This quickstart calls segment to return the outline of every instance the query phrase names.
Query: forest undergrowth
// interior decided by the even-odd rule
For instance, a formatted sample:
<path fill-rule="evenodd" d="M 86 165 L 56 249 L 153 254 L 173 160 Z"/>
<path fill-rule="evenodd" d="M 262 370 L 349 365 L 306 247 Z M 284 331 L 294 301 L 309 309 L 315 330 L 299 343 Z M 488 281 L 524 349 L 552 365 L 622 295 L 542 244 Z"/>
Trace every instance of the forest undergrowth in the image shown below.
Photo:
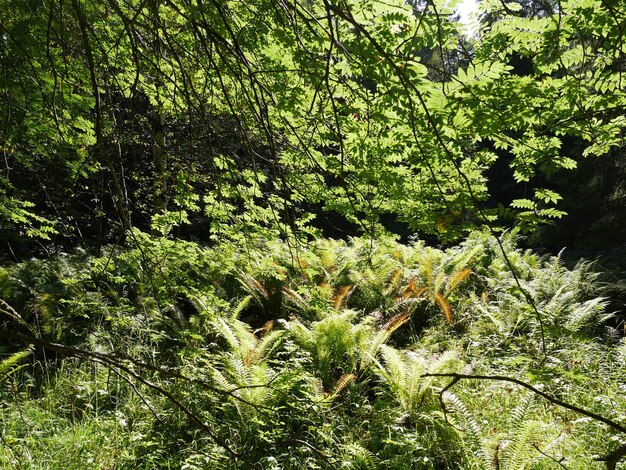
<path fill-rule="evenodd" d="M 493 237 L 476 231 L 457 247 L 439 250 L 417 240 L 405 245 L 390 239 L 319 240 L 303 245 L 249 239 L 246 247 L 227 242 L 208 248 L 193 243 L 153 238 L 136 230 L 125 247 L 110 246 L 95 254 L 81 251 L 0 267 L 0 332 L 4 337 L 0 367 L 0 467 L 21 469 L 206 468 L 556 469 L 626 468 L 621 458 L 626 452 L 626 343 L 623 337 L 623 311 L 610 302 L 608 288 L 592 262 L 582 261 L 569 270 L 559 257 L 541 256 L 518 248 L 513 235 L 500 238 L 506 257 Z"/>

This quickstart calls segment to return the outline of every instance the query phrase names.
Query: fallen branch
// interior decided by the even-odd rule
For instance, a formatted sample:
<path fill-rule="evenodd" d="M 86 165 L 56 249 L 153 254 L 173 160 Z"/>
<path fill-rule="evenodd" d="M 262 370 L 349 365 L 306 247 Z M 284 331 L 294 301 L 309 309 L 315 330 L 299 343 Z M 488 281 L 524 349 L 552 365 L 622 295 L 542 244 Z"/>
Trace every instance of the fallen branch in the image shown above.
<path fill-rule="evenodd" d="M 499 381 L 513 383 L 529 390 L 545 399 L 551 403 L 603 423 L 622 434 L 626 434 L 626 427 L 612 420 L 577 406 L 565 402 L 536 388 L 529 384 L 518 379 L 504 376 L 478 375 L 451 373 L 429 373 L 421 375 L 424 377 L 447 377 L 452 379 L 450 383 L 440 391 L 439 398 L 445 413 L 445 406 L 443 403 L 443 394 L 461 380 L 482 380 Z M 615 470 L 617 464 L 626 454 L 626 444 L 623 444 L 606 456 L 595 460 L 606 462 L 607 470 Z"/>

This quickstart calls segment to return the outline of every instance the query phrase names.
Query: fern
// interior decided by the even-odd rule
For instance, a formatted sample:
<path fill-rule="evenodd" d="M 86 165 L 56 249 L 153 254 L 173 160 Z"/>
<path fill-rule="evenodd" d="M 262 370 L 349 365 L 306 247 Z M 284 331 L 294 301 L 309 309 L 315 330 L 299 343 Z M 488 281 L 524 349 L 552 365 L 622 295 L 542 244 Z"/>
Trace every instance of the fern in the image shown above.
<path fill-rule="evenodd" d="M 346 285 L 338 289 L 337 293 L 333 296 L 332 301 L 333 308 L 336 310 L 341 310 L 346 304 L 349 299 L 350 295 L 354 291 L 354 286 L 350 285 Z"/>
<path fill-rule="evenodd" d="M 612 318 L 614 315 L 605 311 L 609 303 L 608 299 L 603 297 L 597 297 L 574 306 L 571 310 L 565 321 L 565 326 L 568 330 L 573 331 L 591 330 L 605 323 Z"/>
<path fill-rule="evenodd" d="M 306 311 L 308 306 L 307 304 L 307 300 L 299 293 L 287 286 L 283 286 L 282 289 L 283 295 L 286 301 L 295 307 L 296 310 L 302 311 Z"/>
<path fill-rule="evenodd" d="M 349 386 L 351 383 L 355 381 L 356 377 L 355 375 L 350 373 L 345 373 L 347 374 L 343 374 L 337 382 L 328 398 L 333 399 L 340 394 L 342 390 Z"/>
<path fill-rule="evenodd" d="M 386 296 L 392 295 L 397 289 L 404 272 L 403 267 L 397 267 L 392 273 L 389 279 L 388 285 L 382 293 Z"/>
<path fill-rule="evenodd" d="M 242 299 L 232 311 L 230 318 L 233 320 L 238 319 L 242 312 L 247 308 L 250 303 L 254 298 L 254 295 L 250 294 Z"/>
<path fill-rule="evenodd" d="M 230 399 L 231 403 L 242 417 L 257 413 L 255 406 L 265 406 L 273 397 L 273 390 L 266 386 L 275 377 L 275 373 L 269 366 L 267 362 L 273 353 L 280 345 L 284 336 L 285 331 L 273 329 L 273 323 L 269 322 L 255 334 L 247 324 L 236 319 L 231 314 L 231 318 L 220 318 L 212 322 L 213 327 L 220 336 L 225 339 L 228 350 L 220 355 L 212 369 L 212 377 L 216 384 L 228 391 L 233 390 L 233 394 L 242 400 Z"/>
<path fill-rule="evenodd" d="M 464 268 L 457 271 L 452 274 L 449 279 L 447 283 L 446 294 L 449 295 L 457 286 L 468 278 L 472 271 L 468 268 Z"/>
<path fill-rule="evenodd" d="M 263 360 L 267 360 L 275 351 L 280 345 L 283 339 L 285 332 L 281 330 L 274 330 L 266 333 L 256 343 L 254 349 L 254 361 Z"/>
<path fill-rule="evenodd" d="M 462 427 L 462 428 L 465 433 L 465 437 L 473 448 L 481 448 L 482 430 L 475 418 L 463 401 L 456 395 L 449 391 L 444 391 L 442 398 L 445 405 L 448 418 L 454 425 Z"/>
<path fill-rule="evenodd" d="M 244 290 L 250 294 L 258 303 L 262 305 L 270 299 L 270 295 L 267 289 L 263 284 L 250 274 L 243 272 L 239 272 L 239 281 Z"/>
<path fill-rule="evenodd" d="M 363 336 L 363 340 L 360 346 L 360 361 L 359 366 L 360 370 L 365 370 L 373 363 L 382 345 L 388 340 L 392 333 L 410 320 L 410 313 L 406 310 L 405 312 L 397 314 L 392 317 L 378 330 L 368 329 L 368 334 Z M 362 326 L 365 332 L 366 328 L 365 325 L 366 321 L 364 321 Z"/>
<path fill-rule="evenodd" d="M 350 310 L 344 310 L 340 312 L 331 311 L 321 320 L 313 323 L 310 328 L 297 321 L 290 322 L 289 331 L 304 350 L 312 354 L 316 369 L 325 387 L 329 387 L 339 375 L 347 370 L 354 370 L 356 366 L 357 354 L 359 339 L 359 327 L 351 322 L 357 316 L 357 312 Z"/>
<path fill-rule="evenodd" d="M 0 361 L 0 383 L 4 381 L 9 375 L 16 371 L 19 367 L 18 364 L 31 355 L 34 350 L 34 346 L 29 346 L 27 349 L 13 354 L 7 358 Z"/>
<path fill-rule="evenodd" d="M 536 419 L 536 410 L 534 406 L 535 397 L 531 394 L 525 394 L 520 404 L 509 413 L 505 428 L 488 432 L 480 427 L 476 419 L 465 404 L 455 395 L 447 391 L 444 394 L 444 401 L 449 412 L 449 420 L 457 426 L 461 427 L 468 442 L 473 448 L 478 450 L 485 467 L 494 470 L 511 470 L 532 468 L 533 464 L 545 457 L 537 451 L 536 446 L 544 446 L 544 442 L 550 437 L 546 431 L 546 424 Z"/>
<path fill-rule="evenodd" d="M 377 459 L 375 454 L 357 443 L 353 442 L 353 443 L 346 444 L 341 447 L 341 452 L 344 456 L 343 461 L 340 465 L 341 468 L 363 470 L 379 468 Z"/>
<path fill-rule="evenodd" d="M 449 301 L 440 293 L 438 292 L 434 294 L 434 299 L 439 308 L 443 314 L 448 324 L 452 324 L 452 311 Z"/>
<path fill-rule="evenodd" d="M 438 380 L 433 377 L 422 377 L 427 373 L 439 373 L 453 369 L 459 365 L 458 354 L 453 351 L 447 351 L 438 356 L 430 356 L 423 353 L 411 351 L 401 351 L 386 345 L 382 345 L 381 350 L 383 362 L 378 364 L 379 373 L 392 390 L 396 399 L 404 411 L 413 415 L 417 414 L 423 405 L 426 398 L 432 398 L 434 388 Z"/>
<path fill-rule="evenodd" d="M 436 305 L 448 324 L 453 324 L 452 307 L 450 301 L 450 296 L 470 275 L 472 271 L 466 265 L 474 258 L 474 251 L 468 256 L 461 256 L 453 250 L 443 253 L 430 249 L 424 249 L 419 260 L 420 265 L 416 275 L 411 278 L 401 294 L 402 299 L 417 298 L 427 295 L 432 303 Z M 460 255 L 464 254 L 461 250 Z"/>
<path fill-rule="evenodd" d="M 282 330 L 276 330 L 270 331 L 270 327 L 273 323 L 268 322 L 262 330 L 256 331 L 264 333 L 260 338 L 255 335 L 248 324 L 235 319 L 230 321 L 225 318 L 220 318 L 212 322 L 212 324 L 216 331 L 226 342 L 230 351 L 239 356 L 246 364 L 253 364 L 266 359 L 279 345 L 283 338 L 285 332 Z"/>
<path fill-rule="evenodd" d="M 500 456 L 501 468 L 506 469 L 524 468 L 530 460 L 528 445 L 531 434 L 535 427 L 536 422 L 528 418 L 531 413 L 534 400 L 534 396 L 530 394 L 526 394 L 522 400 L 521 404 L 514 408 L 510 414 L 509 425 L 509 433 L 510 437 L 505 441 L 505 445 L 501 446 L 502 451 Z"/>
<path fill-rule="evenodd" d="M 396 315 L 389 319 L 387 323 L 382 327 L 387 337 L 393 333 L 397 329 L 404 324 L 411 318 L 408 312 L 405 312 L 400 314 Z"/>
<path fill-rule="evenodd" d="M 506 441 L 500 460 L 500 468 L 503 470 L 509 470 L 518 469 L 522 470 L 529 467 L 533 462 L 533 457 L 536 452 L 530 445 L 530 441 L 537 438 L 536 432 L 540 429 L 537 422 L 533 421 L 523 421 L 516 430 L 510 441 Z"/>

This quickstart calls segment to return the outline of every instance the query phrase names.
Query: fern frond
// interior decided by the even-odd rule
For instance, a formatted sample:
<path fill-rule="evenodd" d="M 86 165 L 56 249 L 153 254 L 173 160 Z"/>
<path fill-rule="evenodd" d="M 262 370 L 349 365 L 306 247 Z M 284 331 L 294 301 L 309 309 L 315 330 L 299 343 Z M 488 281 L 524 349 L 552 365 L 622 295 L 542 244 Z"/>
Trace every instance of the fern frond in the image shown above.
<path fill-rule="evenodd" d="M 428 280 L 432 279 L 435 270 L 434 265 L 434 251 L 431 249 L 425 249 L 421 258 L 420 270 L 422 275 L 424 279 Z"/>
<path fill-rule="evenodd" d="M 344 373 L 337 382 L 328 398 L 333 399 L 344 389 L 353 382 L 355 381 L 356 377 L 353 373 Z"/>
<path fill-rule="evenodd" d="M 336 270 L 337 266 L 337 253 L 329 247 L 330 248 L 322 248 L 319 252 L 320 263 L 324 269 L 330 273 Z"/>
<path fill-rule="evenodd" d="M 501 465 L 500 461 L 502 442 L 502 434 L 497 434 L 489 439 L 483 441 L 482 445 L 480 447 L 480 454 L 485 465 L 485 466 L 491 470 L 501 470 Z"/>
<path fill-rule="evenodd" d="M 374 360 L 380 348 L 389 338 L 393 332 L 404 324 L 410 319 L 410 315 L 408 311 L 395 315 L 379 330 L 371 336 L 364 349 L 361 350 L 360 368 L 363 369 L 370 366 Z M 361 325 L 362 330 L 366 330 L 364 322 Z"/>
<path fill-rule="evenodd" d="M 345 285 L 339 289 L 338 293 L 333 297 L 332 302 L 333 306 L 335 310 L 340 310 L 344 306 L 353 290 L 353 285 Z"/>
<path fill-rule="evenodd" d="M 233 354 L 226 355 L 230 373 L 238 386 L 244 385 L 248 384 L 250 375 L 243 358 Z"/>
<path fill-rule="evenodd" d="M 502 457 L 502 462 L 506 469 L 518 469 L 522 470 L 529 467 L 530 469 L 537 452 L 530 444 L 538 438 L 541 433 L 539 427 L 540 423 L 536 421 L 522 421 L 516 431 L 512 439 L 508 444 Z"/>
<path fill-rule="evenodd" d="M 230 316 L 230 318 L 234 320 L 235 319 L 239 318 L 239 316 L 245 309 L 250 303 L 252 301 L 253 297 L 252 295 L 248 295 L 241 300 L 233 310 Z"/>
<path fill-rule="evenodd" d="M 223 390 L 229 390 L 234 387 L 231 382 L 227 380 L 223 373 L 219 370 L 215 368 L 212 368 L 211 375 L 213 380 L 217 386 Z"/>
<path fill-rule="evenodd" d="M 429 373 L 434 374 L 438 373 L 451 372 L 452 365 L 458 365 L 459 355 L 457 351 L 453 350 L 446 350 L 440 354 L 432 358 L 431 358 L 429 367 L 428 368 Z"/>
<path fill-rule="evenodd" d="M 579 331 L 586 327 L 590 328 L 598 326 L 613 317 L 613 313 L 606 313 L 605 310 L 609 303 L 608 299 L 603 297 L 597 297 L 597 298 L 589 300 L 574 307 L 572 312 L 569 314 L 565 324 L 566 328 L 572 331 Z"/>
<path fill-rule="evenodd" d="M 244 289 L 256 298 L 256 300 L 260 302 L 269 300 L 270 296 L 269 293 L 263 284 L 251 275 L 246 273 L 240 273 L 239 280 L 240 283 Z"/>
<path fill-rule="evenodd" d="M 284 324 L 284 325 L 291 336 L 300 344 L 302 348 L 309 351 L 314 348 L 315 336 L 314 332 L 306 326 L 296 318 Z"/>
<path fill-rule="evenodd" d="M 284 334 L 284 330 L 273 330 L 272 332 L 266 333 L 256 346 L 255 350 L 257 359 L 261 360 L 265 360 L 267 358 L 279 347 L 283 340 Z"/>
<path fill-rule="evenodd" d="M 376 362 L 379 372 L 394 392 L 397 400 L 404 411 L 413 414 L 418 412 L 425 398 L 433 392 L 434 383 L 439 379 L 432 377 L 422 377 L 426 372 L 435 373 L 451 370 L 458 362 L 458 354 L 454 351 L 447 351 L 435 359 L 423 352 L 411 351 L 401 351 L 389 346 L 381 345 L 380 349 L 384 365 Z"/>
<path fill-rule="evenodd" d="M 385 296 L 389 295 L 396 290 L 399 281 L 403 273 L 403 268 L 398 266 L 392 273 L 390 277 L 388 283 L 388 287 L 382 292 Z"/>
<path fill-rule="evenodd" d="M 449 302 L 441 293 L 437 292 L 434 296 L 435 301 L 443 314 L 448 324 L 452 324 L 452 310 Z"/>
<path fill-rule="evenodd" d="M 428 290 L 428 288 L 426 287 L 421 287 L 415 291 L 414 297 L 417 298 L 418 298 L 425 294 Z"/>
<path fill-rule="evenodd" d="M 431 282 L 431 290 L 434 292 L 439 292 L 441 291 L 443 286 L 446 279 L 446 275 L 444 271 L 442 270 L 438 271 L 437 275 L 434 279 L 434 282 Z"/>
<path fill-rule="evenodd" d="M 521 403 L 513 409 L 510 415 L 511 416 L 510 425 L 515 433 L 521 428 L 524 422 L 532 407 L 534 400 L 534 395 L 527 393 L 523 398 Z"/>
<path fill-rule="evenodd" d="M 417 279 L 413 277 L 409 281 L 409 282 L 402 295 L 402 298 L 405 299 L 415 296 L 413 294 L 415 293 L 417 284 Z"/>
<path fill-rule="evenodd" d="M 474 417 L 465 404 L 453 393 L 449 391 L 445 391 L 442 397 L 449 413 L 449 419 L 464 429 L 471 444 L 476 448 L 481 448 L 481 429 Z"/>
<path fill-rule="evenodd" d="M 19 363 L 32 354 L 34 350 L 34 346 L 30 345 L 27 349 L 13 354 L 4 360 L 0 361 L 0 382 L 16 369 Z"/>
<path fill-rule="evenodd" d="M 465 267 L 470 265 L 474 263 L 485 255 L 485 247 L 480 243 L 473 246 L 469 245 L 466 241 L 462 245 L 462 249 L 458 250 L 458 253 L 452 258 L 451 263 L 454 266 L 458 267 L 462 266 Z"/>
<path fill-rule="evenodd" d="M 421 296 L 427 292 L 428 288 L 424 286 L 419 288 L 417 286 L 417 278 L 412 278 L 402 294 L 402 299 L 406 300 L 410 298 L 417 298 Z"/>
<path fill-rule="evenodd" d="M 448 282 L 447 293 L 452 291 L 471 274 L 471 269 L 467 268 L 460 270 L 456 271 L 450 278 Z"/>
<path fill-rule="evenodd" d="M 284 298 L 300 310 L 306 310 L 307 304 L 303 297 L 299 293 L 292 289 L 287 286 L 282 286 L 282 290 Z"/>
<path fill-rule="evenodd" d="M 262 326 L 254 331 L 253 334 L 258 337 L 263 337 L 267 332 L 272 330 L 276 325 L 276 321 L 274 320 L 270 320 L 266 322 L 262 325 Z"/>
<path fill-rule="evenodd" d="M 26 322 L 12 306 L 2 299 L 0 299 L 0 311 L 6 314 L 22 325 L 28 327 L 30 330 L 30 325 Z"/>
<path fill-rule="evenodd" d="M 224 318 L 220 318 L 212 323 L 215 327 L 220 335 L 225 339 L 231 349 L 237 349 L 241 346 L 237 333 L 233 327 L 234 322 L 227 322 Z"/>
<path fill-rule="evenodd" d="M 387 322 L 383 327 L 388 336 L 392 334 L 398 328 L 410 320 L 410 315 L 408 311 L 398 314 L 390 318 Z"/>
<path fill-rule="evenodd" d="M 384 362 L 386 367 L 379 369 L 388 380 L 398 381 L 396 379 L 404 378 L 406 370 L 405 366 L 406 366 L 403 354 L 398 350 L 390 346 L 382 345 L 381 350 Z"/>

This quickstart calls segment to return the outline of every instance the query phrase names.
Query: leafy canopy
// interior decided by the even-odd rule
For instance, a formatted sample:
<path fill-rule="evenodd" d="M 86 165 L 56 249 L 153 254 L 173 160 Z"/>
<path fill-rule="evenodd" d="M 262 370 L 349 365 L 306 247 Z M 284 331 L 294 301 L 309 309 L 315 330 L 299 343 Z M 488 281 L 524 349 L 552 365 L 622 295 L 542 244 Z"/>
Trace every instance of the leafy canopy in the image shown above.
<path fill-rule="evenodd" d="M 271 226 L 283 233 L 303 229 L 319 212 L 337 212 L 370 234 L 381 230 L 380 216 L 391 214 L 415 229 L 454 239 L 474 226 L 512 215 L 514 224 L 527 228 L 565 214 L 556 207 L 560 196 L 546 185 L 546 175 L 576 167 L 576 156 L 565 146 L 573 141 L 584 142 L 583 156 L 602 155 L 623 143 L 624 6 L 595 0 L 564 1 L 530 17 L 518 3 L 480 2 L 484 18 L 475 36 L 466 38 L 454 12 L 457 2 L 437 1 L 420 2 L 356 0 L 295 1 L 232 1 L 200 0 L 69 2 L 11 0 L 2 4 L 1 85 L 5 98 L 0 106 L 5 122 L 0 131 L 0 142 L 7 164 L 0 180 L 2 222 L 43 236 L 51 230 L 23 183 L 10 169 L 23 166 L 40 176 L 60 161 L 54 172 L 74 190 L 97 170 L 105 172 L 123 227 L 132 225 L 131 214 L 150 218 L 143 192 L 127 190 L 124 158 L 138 139 L 124 134 L 124 105 L 142 99 L 144 108 L 172 119 L 170 158 L 169 210 L 155 218 L 159 230 L 191 221 L 190 214 L 203 214 L 210 221 L 212 233 Z M 507 159 L 521 194 L 506 208 L 484 210 L 490 195 L 486 173 L 498 159 Z M 238 149 L 211 142 L 210 135 L 228 130 L 236 135 Z M 154 167 L 141 177 L 156 188 L 160 177 Z M 131 113 L 142 114 L 136 102 Z"/>

